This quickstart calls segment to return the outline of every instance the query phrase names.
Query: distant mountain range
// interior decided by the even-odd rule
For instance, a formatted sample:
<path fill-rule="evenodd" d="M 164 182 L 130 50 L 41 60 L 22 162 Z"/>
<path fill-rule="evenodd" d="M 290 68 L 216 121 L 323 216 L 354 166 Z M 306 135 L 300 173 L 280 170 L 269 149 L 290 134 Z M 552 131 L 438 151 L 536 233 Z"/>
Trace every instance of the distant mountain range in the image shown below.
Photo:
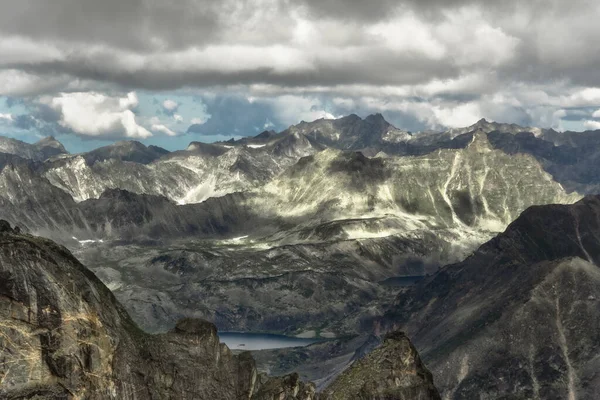
<path fill-rule="evenodd" d="M 600 179 L 597 168 L 600 156 L 598 131 L 574 132 L 558 132 L 551 129 L 530 128 L 481 120 L 469 127 L 441 132 L 428 132 L 412 133 L 397 129 L 378 114 L 362 119 L 355 115 L 332 120 L 322 119 L 295 125 L 280 133 L 266 131 L 256 136 L 212 144 L 193 142 L 185 150 L 173 152 L 154 146 L 147 146 L 135 141 L 118 142 L 83 154 L 69 155 L 61 144 L 51 137 L 42 140 L 32 145 L 12 139 L 0 138 L 0 153 L 10 154 L 35 161 L 44 161 L 44 175 L 56 186 L 68 192 L 78 201 L 99 197 L 104 190 L 119 188 L 138 193 L 163 195 L 176 202 L 184 204 L 202 201 L 207 198 L 250 189 L 261 185 L 294 164 L 299 158 L 314 154 L 327 148 L 360 151 L 367 157 L 393 155 L 424 155 L 440 149 L 464 148 L 469 142 L 474 131 L 484 132 L 493 147 L 509 154 L 523 153 L 533 155 L 551 175 L 568 190 L 585 194 L 597 192 Z M 179 176 L 176 183 L 172 176 Z"/>

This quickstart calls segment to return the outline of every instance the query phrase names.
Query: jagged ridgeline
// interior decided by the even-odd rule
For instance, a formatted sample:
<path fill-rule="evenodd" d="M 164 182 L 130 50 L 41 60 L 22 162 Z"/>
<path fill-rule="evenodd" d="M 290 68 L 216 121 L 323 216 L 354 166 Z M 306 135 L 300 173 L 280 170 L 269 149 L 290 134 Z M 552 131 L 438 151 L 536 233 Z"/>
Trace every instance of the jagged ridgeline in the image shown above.
<path fill-rule="evenodd" d="M 373 210 L 404 211 L 469 225 L 491 223 L 505 225 L 529 205 L 574 200 L 560 195 L 561 190 L 543 170 L 560 177 L 571 171 L 584 169 L 573 165 L 593 157 L 582 133 L 568 149 L 567 144 L 553 145 L 564 141 L 558 132 L 536 130 L 527 137 L 528 128 L 482 122 L 468 128 L 433 135 L 429 133 L 412 134 L 397 130 L 377 114 L 363 120 L 355 116 L 298 124 L 279 134 L 266 132 L 254 138 L 211 144 L 193 143 L 185 150 L 170 153 L 155 146 L 147 147 L 137 142 L 120 142 L 84 154 L 70 155 L 52 137 L 32 145 L 8 139 L 1 143 L 0 150 L 12 155 L 2 157 L 0 183 L 3 193 L 3 218 L 20 224 L 34 232 L 52 231 L 85 235 L 158 235 L 165 233 L 194 234 L 202 230 L 232 232 L 238 230 L 234 221 L 222 221 L 214 228 L 203 218 L 197 221 L 194 208 L 177 208 L 158 200 L 136 199 L 131 202 L 154 204 L 139 207 L 144 215 L 129 215 L 125 212 L 100 218 L 94 215 L 95 202 L 80 204 L 86 200 L 99 200 L 107 190 L 118 189 L 133 193 L 165 197 L 175 204 L 191 204 L 236 192 L 252 193 L 252 201 L 235 202 L 238 208 L 250 205 L 256 214 L 277 217 L 280 213 L 272 207 L 260 207 L 265 199 L 283 203 L 297 213 L 341 210 L 335 218 L 362 215 Z M 573 183 L 573 171 L 568 180 L 557 179 L 570 187 L 595 184 L 590 173 Z M 329 150 L 321 156 L 321 151 L 326 148 L 346 151 L 361 150 L 364 158 Z M 170 219 L 161 220 L 165 215 L 174 215 L 177 228 L 170 227 Z M 573 159 L 562 155 L 570 150 L 579 155 Z M 327 174 L 336 179 L 335 185 L 324 179 Z M 295 169 L 302 179 L 289 179 Z M 297 194 L 290 197 L 290 186 Z M 272 181 L 284 173 L 283 179 Z M 302 164 L 294 165 L 304 156 Z M 561 149 L 551 152 L 548 147 Z"/>
<path fill-rule="evenodd" d="M 216 327 L 208 322 L 195 319 L 180 320 L 171 332 L 159 335 L 147 335 L 136 326 L 106 286 L 72 256 L 67 249 L 43 238 L 22 234 L 4 221 L 0 221 L 0 398 L 5 399 L 193 399 L 252 399 L 259 400 L 286 399 L 292 400 L 376 398 L 381 393 L 389 394 L 388 398 L 405 399 L 407 394 L 418 393 L 420 399 L 439 399 L 431 375 L 422 364 L 414 348 L 403 335 L 392 336 L 374 353 L 349 370 L 351 377 L 359 373 L 366 377 L 363 385 L 356 381 L 351 389 L 342 384 L 347 375 L 342 375 L 325 396 L 316 395 L 314 385 L 300 381 L 297 374 L 276 378 L 269 378 L 257 372 L 254 360 L 248 351 L 235 356 L 218 338 Z M 394 380 L 388 383 L 387 376 L 370 375 L 370 371 L 380 369 L 381 357 L 397 361 L 393 368 Z"/>

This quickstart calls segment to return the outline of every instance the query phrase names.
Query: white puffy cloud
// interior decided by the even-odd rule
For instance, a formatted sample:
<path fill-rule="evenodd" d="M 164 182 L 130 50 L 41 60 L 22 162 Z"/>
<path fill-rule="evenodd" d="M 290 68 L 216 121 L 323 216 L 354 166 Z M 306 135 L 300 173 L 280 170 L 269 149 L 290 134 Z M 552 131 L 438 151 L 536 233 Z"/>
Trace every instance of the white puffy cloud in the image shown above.
<path fill-rule="evenodd" d="M 373 36 L 376 42 L 395 52 L 422 53 L 428 58 L 434 60 L 439 60 L 446 55 L 447 49 L 443 42 L 436 37 L 430 26 L 426 22 L 419 19 L 413 14 L 409 13 L 395 19 L 375 24 L 366 29 L 367 34 Z"/>
<path fill-rule="evenodd" d="M 482 113 L 479 105 L 475 103 L 470 102 L 457 105 L 453 107 L 447 107 L 434 106 L 432 109 L 436 124 L 446 127 L 455 128 L 469 126 L 481 119 Z"/>
<path fill-rule="evenodd" d="M 0 121 L 4 121 L 11 122 L 13 121 L 13 118 L 12 114 L 8 113 L 0 113 Z"/>
<path fill-rule="evenodd" d="M 271 129 L 275 127 L 275 124 L 271 121 L 267 119 L 265 123 L 262 128 L 263 129 L 268 130 L 266 129 Z"/>
<path fill-rule="evenodd" d="M 178 134 L 173 131 L 163 124 L 154 124 L 151 126 L 151 130 L 155 132 L 159 132 L 164 134 L 168 136 L 175 136 Z"/>
<path fill-rule="evenodd" d="M 163 101 L 162 105 L 164 109 L 168 112 L 172 112 L 176 111 L 179 106 L 180 105 L 176 102 L 170 99 L 166 99 L 168 100 Z"/>
<path fill-rule="evenodd" d="M 152 136 L 151 132 L 137 123 L 135 113 L 131 110 L 138 106 L 138 99 L 135 92 L 130 92 L 124 97 L 113 97 L 95 92 L 75 92 L 73 93 L 62 93 L 56 97 L 45 97 L 40 99 L 41 103 L 47 105 L 60 115 L 59 125 L 81 136 L 104 137 L 113 138 L 117 137 L 138 138 L 146 138 Z"/>
<path fill-rule="evenodd" d="M 520 39 L 509 34 L 506 29 L 487 19 L 482 9 L 478 7 L 465 7 L 450 13 L 446 13 L 446 17 L 441 24 L 432 23 L 433 27 L 428 28 L 435 32 L 438 39 L 443 43 L 449 57 L 464 68 L 470 69 L 481 66 L 490 67 L 498 67 L 508 62 L 517 55 L 516 50 Z"/>
<path fill-rule="evenodd" d="M 150 129 L 154 132 L 156 132 L 164 134 L 168 136 L 175 136 L 178 134 L 175 132 L 162 122 L 160 120 L 157 116 L 153 116 L 149 121 L 151 125 Z"/>
<path fill-rule="evenodd" d="M 272 98 L 264 99 L 260 99 L 260 101 L 270 104 L 272 108 L 275 117 L 281 122 L 286 125 L 290 125 L 295 124 L 302 120 L 307 121 L 311 121 L 322 118 L 327 119 L 333 119 L 337 117 L 325 110 L 326 109 L 319 98 L 307 96 L 287 95 L 283 95 Z"/>
<path fill-rule="evenodd" d="M 192 118 L 191 120 L 191 124 L 199 124 L 199 125 L 203 124 L 208 120 L 205 118 Z"/>
<path fill-rule="evenodd" d="M 584 123 L 584 127 L 587 129 L 592 130 L 596 130 L 600 129 L 600 121 L 590 120 L 586 120 Z"/>
<path fill-rule="evenodd" d="M 179 123 L 183 122 L 184 120 L 183 116 L 182 116 L 178 114 L 174 114 L 173 117 L 176 122 Z"/>
<path fill-rule="evenodd" d="M 566 96 L 561 96 L 560 101 L 560 105 L 563 107 L 583 107 L 596 106 L 600 105 L 600 87 L 585 87 L 587 88 L 582 88 L 575 91 L 571 94 Z"/>
<path fill-rule="evenodd" d="M 600 118 L 600 109 L 599 109 L 595 111 L 592 115 L 593 118 Z"/>

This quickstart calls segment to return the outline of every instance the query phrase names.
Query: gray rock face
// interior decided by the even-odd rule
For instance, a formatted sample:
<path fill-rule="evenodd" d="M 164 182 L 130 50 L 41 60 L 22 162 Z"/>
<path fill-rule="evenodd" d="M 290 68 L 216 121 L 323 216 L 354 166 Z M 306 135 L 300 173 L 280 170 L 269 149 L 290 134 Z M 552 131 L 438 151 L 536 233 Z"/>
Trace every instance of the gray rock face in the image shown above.
<path fill-rule="evenodd" d="M 493 148 L 501 150 L 508 154 L 529 154 L 536 158 L 544 168 L 549 173 L 570 192 L 575 191 L 585 194 L 594 194 L 600 192 L 600 180 L 598 170 L 598 161 L 600 157 L 600 131 L 570 132 L 558 132 L 551 129 L 544 129 L 492 122 L 482 120 L 469 127 L 456 129 L 441 133 L 414 134 L 406 144 L 408 148 L 418 152 L 428 147 L 446 147 L 455 144 L 463 148 L 464 139 L 468 139 L 476 131 L 481 131 L 486 134 Z"/>
<path fill-rule="evenodd" d="M 334 120 L 319 120 L 309 123 L 304 122 L 291 127 L 281 134 L 300 133 L 319 143 L 323 143 L 328 147 L 345 150 L 360 150 L 371 156 L 378 153 L 390 155 L 417 155 L 428 154 L 440 149 L 454 149 L 466 147 L 471 139 L 473 132 L 480 131 L 487 135 L 494 148 L 501 150 L 509 154 L 523 153 L 533 155 L 554 178 L 568 190 L 586 194 L 598 193 L 600 189 L 598 162 L 600 158 L 600 131 L 572 132 L 558 132 L 551 129 L 543 129 L 481 120 L 469 127 L 454 129 L 444 132 L 428 132 L 410 133 L 400 131 L 387 122 L 379 115 L 372 115 L 363 120 L 356 116 L 349 116 Z"/>
<path fill-rule="evenodd" d="M 154 336 L 146 334 L 138 329 L 108 289 L 64 248 L 42 238 L 18 234 L 2 221 L 0 236 L 0 397 L 4 399 L 64 399 L 75 398 L 98 399 L 271 399 L 259 394 L 262 386 L 274 390 L 281 385 L 281 391 L 290 391 L 288 381 L 294 377 L 281 378 L 275 382 L 263 377 L 258 379 L 253 359 L 247 353 L 235 357 L 224 344 L 220 344 L 213 324 L 204 321 L 188 319 L 180 321 L 172 332 Z M 303 391 L 289 393 L 287 398 L 309 400 L 314 396 L 314 385 L 302 384 Z"/>
<path fill-rule="evenodd" d="M 114 291 L 145 330 L 160 331 L 168 328 L 180 317 L 193 315 L 214 321 L 223 330 L 256 330 L 294 334 L 313 331 L 333 332 L 339 335 L 357 332 L 364 321 L 380 313 L 380 306 L 399 289 L 380 283 L 390 278 L 432 273 L 441 265 L 459 260 L 502 229 L 529 204 L 575 201 L 579 196 L 566 194 L 531 157 L 522 155 L 512 157 L 491 149 L 483 136 L 478 136 L 466 149 L 442 150 L 434 155 L 393 159 L 370 159 L 358 154 L 327 150 L 306 159 L 262 187 L 251 192 L 210 199 L 200 204 L 178 206 L 161 197 L 135 194 L 116 190 L 107 192 L 97 200 L 89 200 L 73 205 L 73 218 L 81 218 L 81 232 L 73 233 L 78 239 L 103 240 L 107 243 L 79 247 L 78 254 Z M 116 239 L 139 240 L 145 237 L 153 240 L 152 247 L 109 242 Z M 165 241 L 166 237 L 181 239 L 174 243 Z M 68 232 L 71 223 L 62 228 Z"/>
<path fill-rule="evenodd" d="M 600 156 L 600 131 L 574 132 L 563 132 L 547 131 L 541 136 L 536 136 L 532 133 L 528 132 L 512 135 L 499 131 L 489 134 L 490 140 L 496 148 L 503 150 L 509 154 L 522 153 L 531 154 L 542 163 L 547 171 L 568 190 L 592 194 L 600 192 L 599 164 Z"/>
<path fill-rule="evenodd" d="M 267 379 L 264 383 L 262 383 L 252 398 L 254 400 L 279 400 L 277 399 L 290 400 L 294 399 L 303 400 L 318 400 L 322 398 L 316 392 L 313 384 L 307 384 L 301 381 L 297 373 L 293 373 L 283 377 Z"/>
<path fill-rule="evenodd" d="M 355 115 L 329 120 L 322 119 L 295 125 L 280 133 L 264 132 L 256 137 L 212 144 L 192 142 L 187 150 L 169 154 L 166 150 L 132 141 L 116 143 L 84 154 L 64 157 L 45 166 L 45 176 L 55 185 L 68 192 L 78 201 L 99 197 L 106 189 L 125 189 L 136 193 L 163 195 L 176 202 L 190 203 L 203 201 L 207 198 L 257 187 L 276 176 L 300 158 L 328 148 L 343 150 L 359 150 L 369 157 L 378 154 L 407 156 L 428 154 L 440 149 L 455 149 L 467 147 L 474 131 L 481 131 L 488 135 L 494 147 L 510 154 L 525 153 L 533 155 L 553 177 L 569 190 L 584 193 L 596 193 L 600 186 L 597 170 L 600 131 L 565 132 L 492 122 L 482 120 L 471 126 L 442 132 L 426 132 L 412 133 L 401 131 L 389 123 L 378 113 L 363 119 Z M 54 156 L 68 154 L 62 145 L 50 136 L 32 145 L 12 139 L 0 138 L 0 151 L 40 162 Z"/>
<path fill-rule="evenodd" d="M 322 398 L 333 400 L 376 400 L 380 399 L 391 400 L 442 400 L 434 385 L 432 375 L 422 362 L 416 350 L 404 333 L 398 331 L 387 334 L 382 344 L 364 357 L 355 361 L 324 391 Z"/>
<path fill-rule="evenodd" d="M 109 160 L 127 161 L 142 164 L 148 164 L 156 160 L 170 152 L 157 146 L 146 146 L 139 142 L 135 141 L 120 141 L 108 146 L 102 147 L 83 154 L 86 164 L 91 166 L 98 162 Z"/>
<path fill-rule="evenodd" d="M 600 344 L 598 329 L 600 325 L 600 268 L 600 197 L 590 196 L 573 205 L 549 205 L 529 208 L 501 234 L 481 247 L 463 262 L 442 268 L 439 272 L 399 296 L 385 320 L 389 327 L 400 327 L 415 339 L 415 344 L 436 378 L 436 383 L 445 399 L 468 399 L 482 395 L 487 398 L 594 399 L 600 390 L 600 382 L 597 375 Z"/>

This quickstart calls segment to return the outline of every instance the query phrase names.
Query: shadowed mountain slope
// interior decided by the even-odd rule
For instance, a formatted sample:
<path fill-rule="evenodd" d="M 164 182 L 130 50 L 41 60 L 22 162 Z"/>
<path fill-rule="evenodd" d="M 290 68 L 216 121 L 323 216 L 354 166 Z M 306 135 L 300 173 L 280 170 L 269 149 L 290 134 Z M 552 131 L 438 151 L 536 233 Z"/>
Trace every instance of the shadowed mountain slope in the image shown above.
<path fill-rule="evenodd" d="M 444 397 L 454 399 L 467 399 L 485 393 L 488 397 L 562 399 L 593 399 L 600 389 L 600 381 L 597 374 L 600 357 L 600 302 L 600 197 L 590 196 L 572 205 L 535 206 L 528 209 L 501 234 L 482 246 L 471 256 L 461 263 L 450 265 L 399 296 L 384 320 L 387 326 L 400 327 L 415 339 L 415 344 L 431 369 Z"/>

